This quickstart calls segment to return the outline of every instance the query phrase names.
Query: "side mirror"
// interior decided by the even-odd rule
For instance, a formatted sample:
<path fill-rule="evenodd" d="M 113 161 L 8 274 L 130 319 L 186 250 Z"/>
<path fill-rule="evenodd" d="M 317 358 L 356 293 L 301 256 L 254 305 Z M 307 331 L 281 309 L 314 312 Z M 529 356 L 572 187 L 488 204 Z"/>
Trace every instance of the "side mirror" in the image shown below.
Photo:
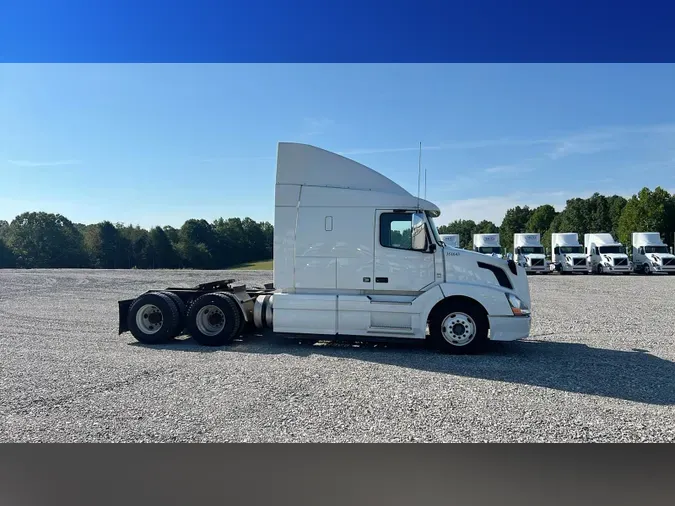
<path fill-rule="evenodd" d="M 412 249 L 416 251 L 427 251 L 427 243 L 426 224 L 424 220 L 424 215 L 420 213 L 416 213 L 412 215 Z"/>

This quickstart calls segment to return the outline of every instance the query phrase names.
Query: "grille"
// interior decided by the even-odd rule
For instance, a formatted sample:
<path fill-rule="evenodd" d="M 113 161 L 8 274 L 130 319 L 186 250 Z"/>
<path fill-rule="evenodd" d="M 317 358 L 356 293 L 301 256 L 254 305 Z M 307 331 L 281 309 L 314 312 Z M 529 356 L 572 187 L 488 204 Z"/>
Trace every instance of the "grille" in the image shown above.
<path fill-rule="evenodd" d="M 666 258 L 664 259 L 663 260 L 663 265 L 675 265 L 675 258 Z"/>
<path fill-rule="evenodd" d="M 576 266 L 584 265 L 586 264 L 586 260 L 583 258 L 577 258 L 573 259 L 573 265 Z"/>
<path fill-rule="evenodd" d="M 532 261 L 531 265 L 534 266 L 543 266 L 544 264 L 544 260 L 542 259 L 532 259 Z"/>
<path fill-rule="evenodd" d="M 614 264 L 616 266 L 621 266 L 628 265 L 628 263 L 627 259 L 623 258 L 619 259 L 615 259 Z"/>

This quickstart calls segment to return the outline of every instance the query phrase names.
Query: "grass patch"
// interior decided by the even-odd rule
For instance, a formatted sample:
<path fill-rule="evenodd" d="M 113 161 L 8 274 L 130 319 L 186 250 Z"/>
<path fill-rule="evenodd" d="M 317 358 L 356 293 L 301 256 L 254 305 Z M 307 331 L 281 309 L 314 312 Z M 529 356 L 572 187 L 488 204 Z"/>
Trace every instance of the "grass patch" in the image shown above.
<path fill-rule="evenodd" d="M 271 260 L 267 260 L 242 264 L 231 268 L 231 270 L 273 270 L 273 260 L 269 259 Z"/>

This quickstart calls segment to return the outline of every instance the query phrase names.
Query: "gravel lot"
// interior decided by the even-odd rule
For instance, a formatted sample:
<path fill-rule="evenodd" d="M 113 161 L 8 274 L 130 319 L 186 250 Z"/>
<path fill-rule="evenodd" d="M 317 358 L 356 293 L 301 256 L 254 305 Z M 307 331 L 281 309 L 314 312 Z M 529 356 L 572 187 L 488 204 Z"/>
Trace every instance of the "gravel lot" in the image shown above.
<path fill-rule="evenodd" d="M 128 334 L 117 336 L 117 300 L 132 297 L 149 288 L 190 285 L 230 276 L 258 286 L 271 280 L 271 272 L 222 272 L 45 270 L 25 271 L 0 270 L 0 441 L 64 442 L 87 441 L 112 442 L 230 441 L 317 442 L 462 442 L 675 441 L 675 277 L 531 276 L 530 281 L 535 314 L 531 340 L 495 345 L 487 355 L 464 357 L 441 355 L 418 346 L 322 344 L 310 345 L 266 335 L 253 336 L 224 349 L 204 349 L 188 339 L 160 348 L 142 347 Z"/>

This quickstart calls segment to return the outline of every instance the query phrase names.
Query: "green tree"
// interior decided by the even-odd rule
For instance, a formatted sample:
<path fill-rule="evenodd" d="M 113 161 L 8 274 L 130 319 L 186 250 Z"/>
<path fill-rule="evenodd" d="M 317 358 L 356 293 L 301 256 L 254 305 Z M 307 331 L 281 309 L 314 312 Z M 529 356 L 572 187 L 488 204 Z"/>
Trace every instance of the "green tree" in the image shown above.
<path fill-rule="evenodd" d="M 548 204 L 545 204 L 534 209 L 531 214 L 525 226 L 527 232 L 533 232 L 542 234 L 542 235 L 549 231 L 550 228 L 553 221 L 558 214 L 553 206 Z"/>
<path fill-rule="evenodd" d="M 476 234 L 480 234 L 499 233 L 499 228 L 494 223 L 488 220 L 483 220 L 476 225 L 474 233 Z"/>
<path fill-rule="evenodd" d="M 0 268 L 12 268 L 16 266 L 16 260 L 13 252 L 5 242 L 0 234 Z"/>
<path fill-rule="evenodd" d="M 513 237 L 515 233 L 529 232 L 526 229 L 527 224 L 533 211 L 527 206 L 517 206 L 507 210 L 500 226 L 500 240 L 503 248 L 507 251 L 513 251 Z"/>
<path fill-rule="evenodd" d="M 156 226 L 150 230 L 148 235 L 150 247 L 151 256 L 149 264 L 149 268 L 176 268 L 179 264 L 179 260 L 173 244 L 165 231 L 162 227 Z"/>
<path fill-rule="evenodd" d="M 459 234 L 460 238 L 460 247 L 467 249 L 471 247 L 473 235 L 477 227 L 476 223 L 472 220 L 464 220 L 460 219 L 452 222 L 447 225 L 441 226 L 438 228 L 439 234 Z"/>
<path fill-rule="evenodd" d="M 71 221 L 61 215 L 43 212 L 26 212 L 16 217 L 5 232 L 7 243 L 13 252 L 19 267 L 38 268 L 74 268 L 86 266 L 86 258 L 82 246 L 82 237 Z"/>
<path fill-rule="evenodd" d="M 632 232 L 658 232 L 667 239 L 675 229 L 675 199 L 670 193 L 660 187 L 652 191 L 645 187 L 640 192 L 629 199 L 624 208 L 619 220 L 618 232 L 619 240 L 626 245 L 631 244 Z"/>

